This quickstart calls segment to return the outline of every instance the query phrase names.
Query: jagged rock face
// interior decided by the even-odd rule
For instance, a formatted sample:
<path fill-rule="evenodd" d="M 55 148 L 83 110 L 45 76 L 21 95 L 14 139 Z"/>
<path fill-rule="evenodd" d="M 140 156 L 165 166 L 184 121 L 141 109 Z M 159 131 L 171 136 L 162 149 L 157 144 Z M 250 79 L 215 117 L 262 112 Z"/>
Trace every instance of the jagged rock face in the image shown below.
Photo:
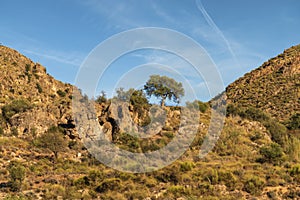
<path fill-rule="evenodd" d="M 71 107 L 72 86 L 69 84 L 65 84 L 56 80 L 47 73 L 45 68 L 39 64 L 32 61 L 16 51 L 4 46 L 0 46 L 0 108 L 6 105 L 13 103 L 14 100 L 24 99 L 30 103 L 31 107 L 30 109 L 24 112 L 16 113 L 8 120 L 0 119 L 0 125 L 7 133 L 13 128 L 17 128 L 19 134 L 27 133 L 34 129 L 36 134 L 42 133 L 53 125 L 64 124 L 68 124 L 68 120 L 72 118 Z"/>
<path fill-rule="evenodd" d="M 189 126 L 192 122 L 198 126 L 192 129 L 198 131 L 199 125 L 199 118 L 200 114 L 199 111 L 194 111 L 186 109 L 184 115 L 182 109 L 177 110 L 173 110 L 168 107 L 161 108 L 160 106 L 154 105 L 148 110 L 143 110 L 143 112 L 147 114 L 142 117 L 137 118 L 135 113 L 129 104 L 125 102 L 116 102 L 110 103 L 95 104 L 95 108 L 97 115 L 97 119 L 99 123 L 101 129 L 107 138 L 111 141 L 117 138 L 119 133 L 124 133 L 133 134 L 139 137 L 144 138 L 159 137 L 163 135 L 163 132 L 168 132 L 170 131 L 176 133 L 179 129 L 181 127 Z M 141 121 L 145 121 L 147 117 L 149 120 L 147 124 L 141 125 L 138 123 Z"/>
<path fill-rule="evenodd" d="M 281 54 L 274 58 L 273 58 L 266 62 L 260 67 L 244 75 L 244 76 L 228 86 L 226 90 L 227 99 L 228 103 L 233 103 L 243 107 L 249 106 L 256 107 L 266 111 L 274 117 L 282 121 L 289 119 L 291 115 L 300 112 L 300 45 L 299 45 L 286 50 Z"/>

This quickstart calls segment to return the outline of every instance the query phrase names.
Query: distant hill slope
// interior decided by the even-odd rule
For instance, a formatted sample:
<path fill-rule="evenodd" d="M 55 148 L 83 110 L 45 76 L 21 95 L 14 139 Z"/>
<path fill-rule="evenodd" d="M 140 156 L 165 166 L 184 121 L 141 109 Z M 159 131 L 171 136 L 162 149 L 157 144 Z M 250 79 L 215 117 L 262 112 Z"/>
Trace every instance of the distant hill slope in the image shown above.
<path fill-rule="evenodd" d="M 35 63 L 23 55 L 14 50 L 4 46 L 0 46 L 0 107 L 3 113 L 5 111 L 4 118 L 0 118 L 0 127 L 6 131 L 4 132 L 10 132 L 13 127 L 17 129 L 20 134 L 28 132 L 33 129 L 38 133 L 41 133 L 48 129 L 50 125 L 56 125 L 60 123 L 67 123 L 67 120 L 70 118 L 72 86 L 56 80 L 53 77 L 46 73 L 46 69 L 38 63 Z M 2 106 L 7 106 L 4 110 Z"/>
<path fill-rule="evenodd" d="M 227 102 L 235 104 L 239 106 L 246 107 L 250 106 L 258 108 L 268 112 L 271 116 L 276 118 L 281 121 L 287 120 L 294 114 L 300 111 L 300 45 L 297 45 L 286 50 L 281 54 L 276 57 L 271 59 L 258 68 L 246 74 L 231 84 L 226 89 L 226 93 L 228 100 Z"/>

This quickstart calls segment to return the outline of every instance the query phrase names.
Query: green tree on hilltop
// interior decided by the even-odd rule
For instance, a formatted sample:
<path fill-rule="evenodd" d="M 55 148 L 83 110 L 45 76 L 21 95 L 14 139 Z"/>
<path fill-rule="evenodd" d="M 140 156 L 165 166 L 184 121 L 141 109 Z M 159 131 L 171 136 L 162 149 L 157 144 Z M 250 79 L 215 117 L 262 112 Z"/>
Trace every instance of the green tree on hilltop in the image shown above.
<path fill-rule="evenodd" d="M 150 97 L 153 95 L 158 98 L 161 98 L 161 107 L 165 105 L 166 98 L 167 99 L 174 101 L 175 103 L 179 103 L 180 102 L 180 98 L 184 95 L 184 90 L 182 85 L 183 84 L 178 82 L 173 79 L 166 76 L 152 75 L 149 80 L 148 80 L 144 86 L 144 89 L 147 95 Z"/>

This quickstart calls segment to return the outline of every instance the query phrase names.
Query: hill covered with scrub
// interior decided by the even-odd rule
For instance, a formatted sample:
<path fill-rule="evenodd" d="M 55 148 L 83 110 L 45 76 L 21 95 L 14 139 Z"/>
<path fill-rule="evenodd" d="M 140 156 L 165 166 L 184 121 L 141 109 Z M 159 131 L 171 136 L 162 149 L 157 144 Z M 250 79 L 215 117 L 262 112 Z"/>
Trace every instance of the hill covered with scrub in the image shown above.
<path fill-rule="evenodd" d="M 16 51 L 4 46 L 0 46 L 0 178 L 0 199 L 154 199 L 292 199 L 300 199 L 300 117 L 299 98 L 300 46 L 291 47 L 275 58 L 271 59 L 258 68 L 226 87 L 227 109 L 225 123 L 219 139 L 211 152 L 203 159 L 199 159 L 199 150 L 208 131 L 211 115 L 211 102 L 205 103 L 198 101 L 186 103 L 190 111 L 182 117 L 185 106 L 165 106 L 160 110 L 166 114 L 166 118 L 157 121 L 164 121 L 162 128 L 148 130 L 152 137 L 145 139 L 140 139 L 126 133 L 129 129 L 117 123 L 117 115 L 123 116 L 122 121 L 133 121 L 129 130 L 136 130 L 150 123 L 149 112 L 153 112 L 145 94 L 139 90 L 125 91 L 121 89 L 116 93 L 128 101 L 117 108 L 111 103 L 116 99 L 106 99 L 104 92 L 94 101 L 89 100 L 83 94 L 79 102 L 92 104 L 96 111 L 96 120 L 108 139 L 120 148 L 133 152 L 151 152 L 166 146 L 178 133 L 180 123 L 184 124 L 192 120 L 199 124 L 199 127 L 188 127 L 198 132 L 189 149 L 178 160 L 169 166 L 154 172 L 144 173 L 125 173 L 107 167 L 99 162 L 87 151 L 75 127 L 76 123 L 72 113 L 73 90 L 78 91 L 70 85 L 56 80 L 48 74 L 43 66 L 30 60 Z M 128 164 L 128 168 L 135 167 Z"/>

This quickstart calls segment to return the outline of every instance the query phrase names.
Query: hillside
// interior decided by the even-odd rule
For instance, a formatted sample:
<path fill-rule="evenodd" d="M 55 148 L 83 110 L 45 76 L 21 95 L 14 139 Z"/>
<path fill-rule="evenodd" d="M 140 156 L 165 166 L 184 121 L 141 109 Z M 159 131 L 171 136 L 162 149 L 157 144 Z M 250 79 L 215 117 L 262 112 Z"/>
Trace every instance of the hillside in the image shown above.
<path fill-rule="evenodd" d="M 16 51 L 0 45 L 0 195 L 0 199 L 10 200 L 63 199 L 133 199 L 156 200 L 175 199 L 179 200 L 202 199 L 212 200 L 223 199 L 300 199 L 300 136 L 296 134 L 299 130 L 299 119 L 296 114 L 299 110 L 299 93 L 298 80 L 293 79 L 299 76 L 299 46 L 286 50 L 284 54 L 272 59 L 259 68 L 245 75 L 227 88 L 228 102 L 233 107 L 228 106 L 228 115 L 219 139 L 210 153 L 203 159 L 199 159 L 199 151 L 209 129 L 212 110 L 208 103 L 200 102 L 201 109 L 193 108 L 193 103 L 183 107 L 168 106 L 161 110 L 166 113 L 166 119 L 157 118 L 153 125 L 164 122 L 162 128 L 147 129 L 147 134 L 153 135 L 148 139 L 142 139 L 126 134 L 130 131 L 135 132 L 139 130 L 140 126 L 149 122 L 148 113 L 150 105 L 143 96 L 135 96 L 129 104 L 123 103 L 117 107 L 112 104 L 112 100 L 102 97 L 93 102 L 80 94 L 77 111 L 82 114 L 83 119 L 77 123 L 88 137 L 92 136 L 84 120 L 88 120 L 97 123 L 107 138 L 120 148 L 133 152 L 151 152 L 166 146 L 178 133 L 184 140 L 185 132 L 179 132 L 179 123 L 188 131 L 197 131 L 192 144 L 180 158 L 169 166 L 154 172 L 142 173 L 127 173 L 112 169 L 102 164 L 88 152 L 75 128 L 72 110 L 73 87 L 56 80 L 48 74 L 43 66 L 30 60 Z M 96 116 L 83 116 L 87 104 L 95 106 Z M 137 166 L 127 160 L 118 160 L 131 169 Z M 280 89 L 274 99 L 269 91 L 267 87 Z M 261 85 L 261 93 L 256 93 L 256 85 Z M 189 122 L 197 122 L 198 126 L 189 126 Z M 192 107 L 186 114 L 182 114 L 188 106 Z M 117 119 L 125 121 L 122 126 Z M 256 101 L 252 99 L 257 94 Z M 296 116 L 292 122 L 291 116 Z M 249 96 L 243 95 L 247 91 Z"/>
<path fill-rule="evenodd" d="M 268 113 L 273 117 L 281 121 L 286 121 L 293 115 L 300 112 L 300 45 L 289 48 L 276 57 L 271 59 L 256 69 L 246 74 L 231 84 L 226 89 L 226 94 L 228 99 L 228 103 L 232 103 L 242 107 L 247 107 L 251 106 L 262 110 Z"/>
<path fill-rule="evenodd" d="M 8 133 L 11 132 L 12 128 L 16 128 L 19 134 L 22 135 L 23 133 L 28 134 L 33 130 L 37 134 L 43 133 L 50 125 L 67 124 L 71 117 L 71 104 L 72 86 L 56 80 L 48 74 L 46 72 L 46 68 L 37 63 L 34 62 L 14 50 L 4 46 L 0 46 L 0 99 L 0 107 L 7 106 L 6 113 L 1 113 L 5 116 L 0 119 L 0 123 L 3 130 Z M 18 109 L 21 112 L 17 112 Z"/>

